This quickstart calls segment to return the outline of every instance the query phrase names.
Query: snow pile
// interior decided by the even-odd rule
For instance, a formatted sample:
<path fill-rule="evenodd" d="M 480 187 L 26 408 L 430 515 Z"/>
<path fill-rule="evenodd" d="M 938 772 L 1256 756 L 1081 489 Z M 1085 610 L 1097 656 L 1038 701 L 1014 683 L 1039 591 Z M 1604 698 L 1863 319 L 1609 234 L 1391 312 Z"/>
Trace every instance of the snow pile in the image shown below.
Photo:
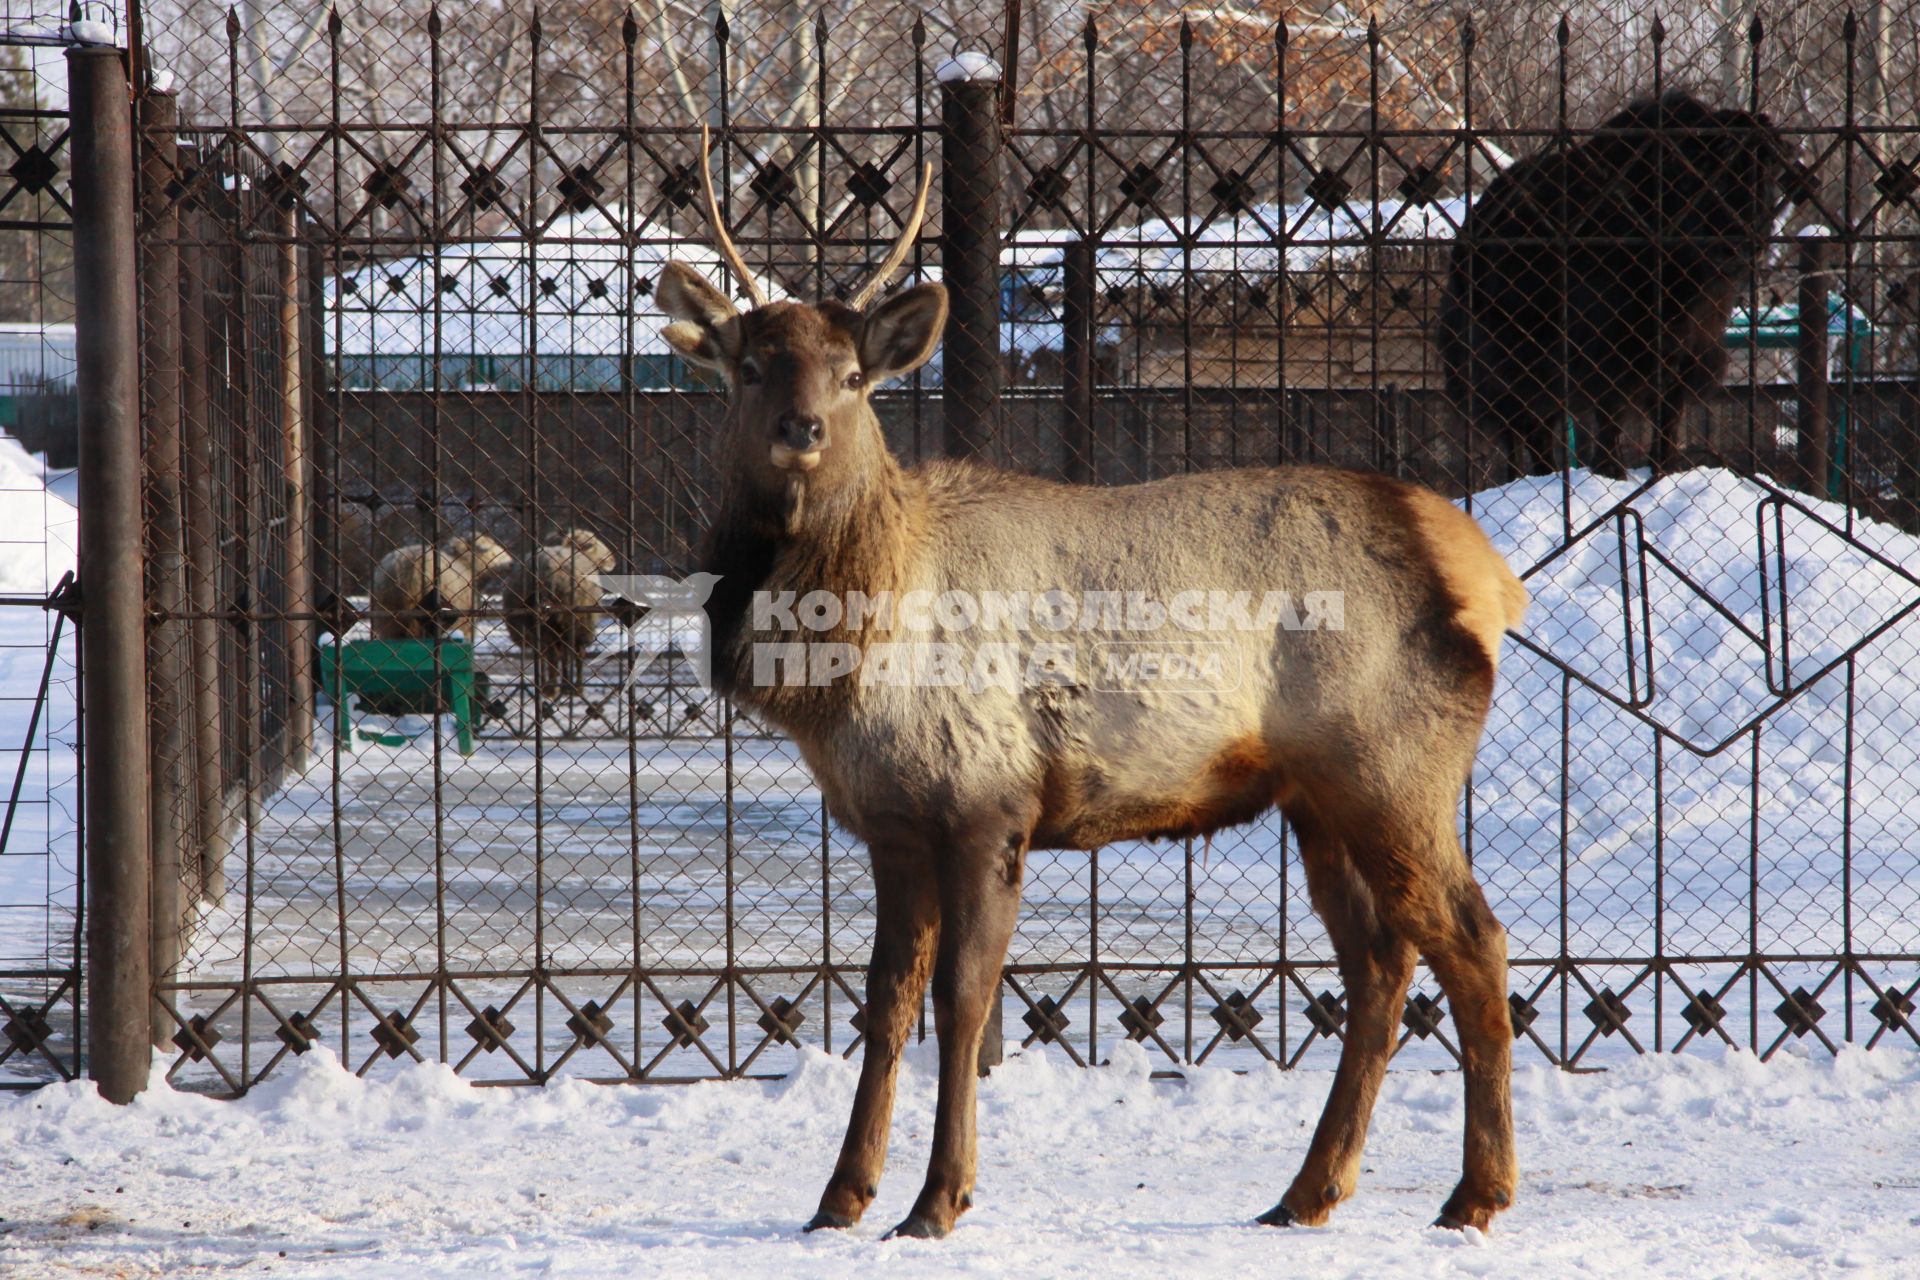
<path fill-rule="evenodd" d="M 1843 950 L 1842 850 L 1852 842 L 1855 944 L 1877 952 L 1920 948 L 1920 892 L 1911 851 L 1920 827 L 1920 538 L 1855 517 L 1839 505 L 1791 495 L 1804 511 L 1774 503 L 1769 488 L 1725 470 L 1698 469 L 1663 479 L 1635 497 L 1642 480 L 1614 481 L 1575 472 L 1564 500 L 1559 476 L 1527 478 L 1477 496 L 1472 510 L 1527 581 L 1534 600 L 1520 633 L 1596 687 L 1624 701 L 1645 700 L 1644 720 L 1573 680 L 1570 686 L 1567 797 L 1573 943 L 1650 949 L 1655 905 L 1655 775 L 1662 774 L 1659 821 L 1667 862 L 1668 946 L 1740 952 L 1748 943 L 1747 880 L 1758 876 L 1761 950 Z M 1497 904 L 1515 908 L 1521 952 L 1537 941 L 1551 949 L 1561 811 L 1562 670 L 1553 662 L 1509 641 L 1475 783 L 1477 864 Z M 1759 813 L 1755 814 L 1751 725 L 1759 723 Z M 1656 734 L 1647 719 L 1672 734 L 1656 770 Z M 1613 513 L 1626 504 L 1625 536 Z M 1843 801 L 1851 771 L 1852 813 Z"/>
<path fill-rule="evenodd" d="M 76 633 L 67 627 L 50 673 L 46 645 L 55 624 L 54 616 L 34 602 L 0 606 L 0 742 L 9 776 L 20 769 L 20 803 L 11 816 L 5 849 L 0 852 L 0 969 L 39 969 L 70 948 L 77 891 L 77 852 L 74 846 L 76 799 L 74 776 Z M 74 567 L 78 517 L 74 506 L 43 486 L 43 460 L 26 452 L 14 439 L 0 434 L 0 596 L 40 599 Z M 24 983 L 0 983 L 0 995 L 48 994 Z M 35 701 L 43 676 L 48 677 L 48 701 L 36 717 Z M 33 726 L 32 751 L 23 761 L 18 752 L 28 741 Z"/>
<path fill-rule="evenodd" d="M 75 564 L 77 514 L 73 505 L 45 489 L 43 463 L 12 438 L 0 434 L 0 594 L 45 595 Z"/>
<path fill-rule="evenodd" d="M 413 1066 L 387 1082 L 360 1082 L 319 1049 L 241 1102 L 219 1103 L 159 1086 L 127 1109 L 112 1108 L 80 1084 L 0 1101 L 0 1148 L 9 1152 L 11 1197 L 0 1230 L 0 1272 L 19 1278 L 90 1273 L 181 1275 L 256 1265 L 292 1277 L 495 1274 L 838 1277 L 877 1267 L 891 1276 L 1319 1275 L 1792 1276 L 1843 1266 L 1855 1275 L 1897 1277 L 1920 1250 L 1912 1171 L 1920 1160 L 1920 1055 L 1850 1049 L 1833 1059 L 1645 1059 L 1597 1076 L 1523 1068 L 1513 1084 L 1522 1173 L 1517 1203 L 1486 1238 L 1426 1229 L 1458 1173 L 1461 1093 L 1458 1076 L 1396 1071 L 1383 1088 L 1358 1194 L 1325 1229 L 1282 1231 L 1248 1225 L 1285 1190 L 1329 1084 L 1325 1073 L 1197 1071 L 1187 1083 L 1151 1081 L 1140 1049 L 1123 1044 L 1112 1066 L 1085 1072 L 1043 1052 L 1016 1053 L 983 1084 L 977 1205 L 946 1242 L 879 1241 L 917 1193 L 931 1131 L 935 1065 L 926 1047 L 908 1053 L 888 1174 L 867 1221 L 851 1233 L 799 1234 L 833 1163 L 857 1075 L 856 1064 L 810 1052 L 784 1081 L 615 1089 L 565 1081 L 542 1090 L 476 1089 L 441 1066 Z"/>

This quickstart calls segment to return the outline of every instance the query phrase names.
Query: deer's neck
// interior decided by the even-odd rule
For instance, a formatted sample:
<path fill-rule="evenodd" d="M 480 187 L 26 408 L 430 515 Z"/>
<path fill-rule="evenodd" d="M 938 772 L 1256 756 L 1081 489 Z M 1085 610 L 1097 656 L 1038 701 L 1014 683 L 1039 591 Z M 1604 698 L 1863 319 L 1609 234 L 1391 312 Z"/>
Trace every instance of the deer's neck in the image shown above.
<path fill-rule="evenodd" d="M 928 505 L 923 483 L 884 452 L 856 475 L 839 477 L 829 488 L 801 479 L 775 494 L 740 481 L 731 485 L 708 537 L 703 568 L 720 576 L 707 607 L 717 659 L 715 672 L 724 680 L 756 638 L 752 633 L 753 604 L 757 593 L 791 602 L 814 592 L 830 592 L 845 605 L 856 591 L 871 599 L 903 588 L 922 545 Z M 832 628 L 803 636 L 765 636 L 758 639 L 863 642 L 864 636 Z"/>

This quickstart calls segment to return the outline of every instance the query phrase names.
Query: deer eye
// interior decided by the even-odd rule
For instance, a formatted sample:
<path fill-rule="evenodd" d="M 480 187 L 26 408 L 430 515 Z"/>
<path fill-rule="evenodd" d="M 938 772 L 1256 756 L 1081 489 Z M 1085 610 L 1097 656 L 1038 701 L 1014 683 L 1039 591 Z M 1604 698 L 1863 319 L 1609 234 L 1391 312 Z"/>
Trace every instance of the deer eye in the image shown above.
<path fill-rule="evenodd" d="M 758 365 L 751 361 L 743 361 L 740 367 L 741 381 L 743 385 L 755 386 L 760 384 L 763 376 L 762 371 Z"/>
<path fill-rule="evenodd" d="M 847 374 L 843 382 L 844 387 L 850 390 L 857 390 L 864 386 L 865 382 L 864 374 L 857 369 Z"/>

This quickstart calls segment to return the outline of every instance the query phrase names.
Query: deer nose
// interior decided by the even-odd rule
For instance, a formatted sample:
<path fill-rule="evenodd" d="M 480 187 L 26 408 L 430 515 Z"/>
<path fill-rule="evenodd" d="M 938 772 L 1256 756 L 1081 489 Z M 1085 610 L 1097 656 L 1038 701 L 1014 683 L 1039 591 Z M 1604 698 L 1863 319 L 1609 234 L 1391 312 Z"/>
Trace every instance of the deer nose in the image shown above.
<path fill-rule="evenodd" d="M 796 452 L 810 452 L 820 446 L 824 435 L 824 423 L 818 416 L 806 413 L 790 412 L 782 415 L 777 422 L 777 438 L 781 444 Z"/>

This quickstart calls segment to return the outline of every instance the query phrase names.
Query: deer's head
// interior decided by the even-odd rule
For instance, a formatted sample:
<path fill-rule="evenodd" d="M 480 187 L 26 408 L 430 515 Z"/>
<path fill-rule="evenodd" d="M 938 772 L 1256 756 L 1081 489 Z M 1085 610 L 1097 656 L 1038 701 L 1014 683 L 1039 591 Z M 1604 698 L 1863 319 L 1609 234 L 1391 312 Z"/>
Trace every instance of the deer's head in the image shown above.
<path fill-rule="evenodd" d="M 867 398 L 875 385 L 914 371 L 932 357 L 947 316 L 947 295 L 941 284 L 922 284 L 870 305 L 905 260 L 919 232 L 930 182 L 930 166 L 923 175 L 911 218 L 878 270 L 847 303 L 767 302 L 728 234 L 716 200 L 707 159 L 708 137 L 703 128 L 701 172 L 712 238 L 751 304 L 744 312 L 694 268 L 675 262 L 666 265 L 655 298 L 672 321 L 662 333 L 670 345 L 689 362 L 722 373 L 729 389 L 729 439 L 723 454 L 754 483 L 775 490 L 803 481 L 816 490 L 859 477 L 885 456 L 885 443 Z"/>

